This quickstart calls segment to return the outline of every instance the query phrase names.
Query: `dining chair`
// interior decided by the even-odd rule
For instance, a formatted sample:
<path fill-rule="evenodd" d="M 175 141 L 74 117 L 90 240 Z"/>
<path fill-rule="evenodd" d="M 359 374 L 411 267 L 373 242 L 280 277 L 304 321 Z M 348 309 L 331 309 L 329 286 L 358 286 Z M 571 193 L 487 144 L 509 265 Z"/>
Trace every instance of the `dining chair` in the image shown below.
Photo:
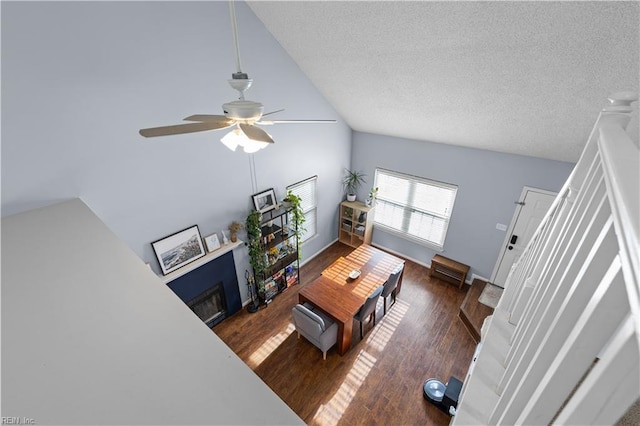
<path fill-rule="evenodd" d="M 383 290 L 383 286 L 379 286 L 366 300 L 364 304 L 356 314 L 354 318 L 360 322 L 360 338 L 363 339 L 363 323 L 365 319 L 373 317 L 373 326 L 375 326 L 375 318 L 377 302 Z"/>
<path fill-rule="evenodd" d="M 383 290 L 381 296 L 384 302 L 383 315 L 386 315 L 387 305 L 387 299 L 389 295 L 391 295 L 393 304 L 396 300 L 396 290 L 399 279 L 403 271 L 404 265 L 402 265 L 395 270 L 391 273 L 388 279 L 383 286 Z"/>

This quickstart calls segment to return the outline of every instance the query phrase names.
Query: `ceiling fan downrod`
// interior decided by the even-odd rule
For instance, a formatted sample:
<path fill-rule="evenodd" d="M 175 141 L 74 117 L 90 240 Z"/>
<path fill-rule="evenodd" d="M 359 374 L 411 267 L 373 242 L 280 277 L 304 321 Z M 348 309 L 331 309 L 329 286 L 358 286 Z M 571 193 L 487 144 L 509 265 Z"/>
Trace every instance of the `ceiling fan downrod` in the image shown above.
<path fill-rule="evenodd" d="M 232 28 L 232 33 L 236 56 L 236 71 L 232 75 L 232 79 L 228 81 L 231 87 L 239 92 L 240 96 L 239 97 L 240 100 L 245 100 L 243 93 L 251 87 L 253 80 L 249 78 L 247 73 L 242 72 L 241 67 L 240 51 L 237 30 L 237 23 L 236 19 L 234 1 L 230 0 L 229 5 Z"/>

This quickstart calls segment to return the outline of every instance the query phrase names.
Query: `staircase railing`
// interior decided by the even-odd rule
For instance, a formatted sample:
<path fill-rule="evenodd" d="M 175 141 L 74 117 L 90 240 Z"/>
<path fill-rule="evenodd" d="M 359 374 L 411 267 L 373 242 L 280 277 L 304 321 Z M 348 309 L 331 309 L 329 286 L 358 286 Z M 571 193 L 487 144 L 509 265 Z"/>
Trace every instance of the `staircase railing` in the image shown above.
<path fill-rule="evenodd" d="M 509 274 L 503 295 L 494 313 L 484 324 L 480 344 L 466 378 L 457 413 L 451 424 L 614 424 L 640 396 L 640 150 L 626 131 L 638 94 L 625 92 L 612 95 L 611 102 L 600 114 L 579 161 L 525 250 Z"/>

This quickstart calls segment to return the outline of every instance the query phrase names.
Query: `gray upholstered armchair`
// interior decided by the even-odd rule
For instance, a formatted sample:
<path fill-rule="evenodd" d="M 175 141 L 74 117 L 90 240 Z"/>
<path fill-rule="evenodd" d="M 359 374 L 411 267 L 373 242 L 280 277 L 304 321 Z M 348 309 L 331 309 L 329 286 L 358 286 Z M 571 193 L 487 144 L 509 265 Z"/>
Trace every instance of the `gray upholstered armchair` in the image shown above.
<path fill-rule="evenodd" d="M 293 321 L 300 339 L 300 334 L 317 347 L 323 352 L 323 359 L 326 359 L 326 353 L 333 345 L 337 343 L 337 335 L 338 327 L 335 322 L 321 312 L 313 310 L 313 306 L 307 303 L 303 305 L 297 304 L 292 310 Z"/>

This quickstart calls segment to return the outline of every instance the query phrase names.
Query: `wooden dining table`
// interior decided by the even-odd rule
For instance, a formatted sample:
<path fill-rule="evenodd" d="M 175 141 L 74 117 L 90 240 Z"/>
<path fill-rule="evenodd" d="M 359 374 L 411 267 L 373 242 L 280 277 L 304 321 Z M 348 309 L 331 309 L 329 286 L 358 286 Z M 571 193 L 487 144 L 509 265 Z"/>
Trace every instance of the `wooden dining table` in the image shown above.
<path fill-rule="evenodd" d="M 304 286 L 299 292 L 299 303 L 308 302 L 333 319 L 338 325 L 338 332 L 337 351 L 341 356 L 350 348 L 354 317 L 371 293 L 386 282 L 392 272 L 404 265 L 404 260 L 367 244 L 362 244 L 347 256 L 339 258 L 323 271 L 319 277 Z M 353 279 L 348 277 L 352 271 L 360 271 L 359 277 Z M 396 294 L 401 290 L 402 273 L 396 288 Z"/>

